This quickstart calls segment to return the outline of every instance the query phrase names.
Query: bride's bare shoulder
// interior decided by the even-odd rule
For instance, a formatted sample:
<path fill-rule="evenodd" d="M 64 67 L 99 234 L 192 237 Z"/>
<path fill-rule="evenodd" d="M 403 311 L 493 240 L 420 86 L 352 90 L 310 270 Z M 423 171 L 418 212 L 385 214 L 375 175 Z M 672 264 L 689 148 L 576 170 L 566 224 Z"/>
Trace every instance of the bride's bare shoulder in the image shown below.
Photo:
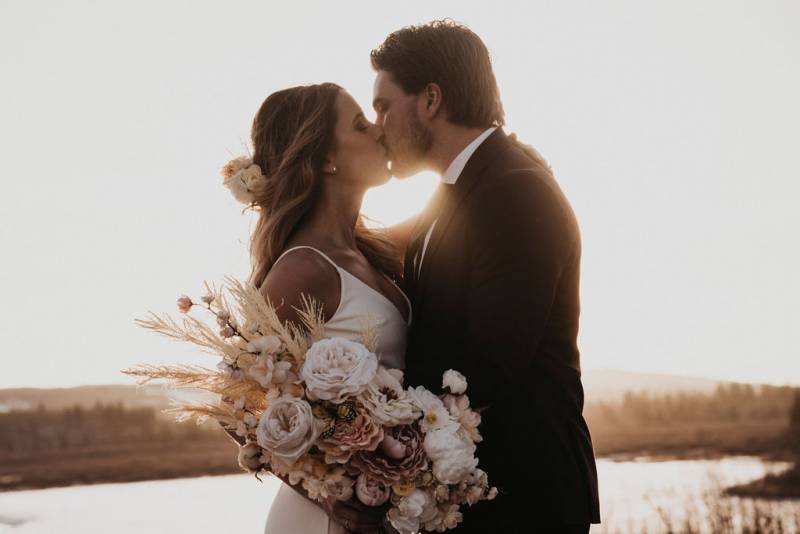
<path fill-rule="evenodd" d="M 311 249 L 302 248 L 291 251 L 282 257 L 270 270 L 260 289 L 265 298 L 277 308 L 278 315 L 281 320 L 299 323 L 299 317 L 295 308 L 302 308 L 302 295 L 309 296 L 321 304 L 324 317 L 326 321 L 334 314 L 339 305 L 341 291 L 339 274 L 333 265 L 319 253 Z"/>

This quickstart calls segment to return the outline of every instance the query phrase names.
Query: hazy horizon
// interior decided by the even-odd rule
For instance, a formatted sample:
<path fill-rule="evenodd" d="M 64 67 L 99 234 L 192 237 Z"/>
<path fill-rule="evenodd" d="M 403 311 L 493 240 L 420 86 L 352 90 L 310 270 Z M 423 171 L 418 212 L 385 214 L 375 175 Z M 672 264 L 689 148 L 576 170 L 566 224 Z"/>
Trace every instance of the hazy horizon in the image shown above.
<path fill-rule="evenodd" d="M 245 152 L 251 119 L 263 99 L 274 90 L 298 84 L 333 80 L 348 89 L 372 119 L 369 51 L 394 29 L 447 16 L 465 23 L 483 38 L 491 52 L 510 131 L 537 148 L 550 163 L 580 222 L 583 241 L 581 347 L 583 368 L 659 373 L 768 384 L 800 384 L 800 251 L 796 243 L 800 224 L 798 166 L 795 156 L 800 120 L 800 4 L 788 1 L 734 5 L 721 0 L 645 5 L 636 1 L 492 4 L 458 1 L 378 8 L 365 4 L 228 2 L 111 3 L 0 0 L 0 65 L 8 80 L 0 90 L 0 149 L 4 190 L 0 200 L 3 304 L 0 308 L 1 388 L 133 383 L 118 370 L 138 363 L 189 362 L 212 366 L 215 360 L 134 326 L 148 311 L 176 313 L 175 300 L 180 294 L 201 295 L 203 280 L 220 282 L 225 274 L 245 278 L 249 271 L 247 241 L 254 222 L 220 185 L 219 169 L 227 160 Z M 391 225 L 421 208 L 438 178 L 425 174 L 369 192 L 364 213 Z"/>

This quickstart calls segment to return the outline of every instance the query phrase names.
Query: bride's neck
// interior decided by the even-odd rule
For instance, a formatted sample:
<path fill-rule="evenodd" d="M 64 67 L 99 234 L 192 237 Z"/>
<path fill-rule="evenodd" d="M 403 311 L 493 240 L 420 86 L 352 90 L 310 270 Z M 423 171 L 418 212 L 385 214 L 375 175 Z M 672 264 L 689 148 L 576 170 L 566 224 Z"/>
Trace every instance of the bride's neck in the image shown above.
<path fill-rule="evenodd" d="M 331 248 L 338 249 L 356 248 L 356 225 L 360 212 L 362 202 L 365 191 L 349 187 L 344 184 L 336 184 L 338 187 L 329 187 L 328 184 L 323 184 L 314 205 L 302 223 L 296 230 L 294 238 L 298 240 L 322 243 Z"/>

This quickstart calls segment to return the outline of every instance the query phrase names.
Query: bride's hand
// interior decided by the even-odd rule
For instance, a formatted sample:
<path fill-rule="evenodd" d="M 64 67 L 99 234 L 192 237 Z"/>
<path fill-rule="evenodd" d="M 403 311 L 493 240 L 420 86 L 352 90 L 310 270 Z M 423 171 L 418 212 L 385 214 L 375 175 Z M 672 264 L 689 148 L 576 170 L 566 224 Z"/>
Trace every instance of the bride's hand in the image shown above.
<path fill-rule="evenodd" d="M 344 527 L 347 531 L 359 534 L 374 534 L 382 531 L 384 517 L 387 510 L 385 506 L 375 507 L 366 506 L 354 499 L 343 501 L 331 497 L 322 502 L 323 508 L 331 519 Z"/>

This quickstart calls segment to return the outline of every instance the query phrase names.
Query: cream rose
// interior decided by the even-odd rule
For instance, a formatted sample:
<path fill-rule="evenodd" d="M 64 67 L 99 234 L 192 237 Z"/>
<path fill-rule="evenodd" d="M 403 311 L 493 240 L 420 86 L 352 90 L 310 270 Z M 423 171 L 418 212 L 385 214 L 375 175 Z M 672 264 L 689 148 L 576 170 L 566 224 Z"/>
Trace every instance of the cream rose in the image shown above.
<path fill-rule="evenodd" d="M 311 400 L 325 400 L 337 403 L 345 401 L 348 397 L 360 394 L 374 377 L 378 366 L 376 355 L 367 350 L 363 345 L 343 338 L 332 338 L 318 341 L 312 345 L 305 355 L 305 361 L 301 370 L 301 377 L 305 381 L 307 393 Z"/>
<path fill-rule="evenodd" d="M 237 201 L 249 205 L 255 201 L 254 193 L 263 187 L 265 178 L 259 165 L 253 163 L 252 159 L 245 157 L 241 157 L 232 160 L 223 167 L 222 172 L 224 186 L 229 189 Z"/>
<path fill-rule="evenodd" d="M 283 396 L 273 401 L 263 413 L 259 422 L 256 432 L 258 444 L 269 452 L 274 457 L 291 465 L 309 450 L 317 438 L 320 432 L 319 424 L 314 417 L 310 406 L 305 400 L 290 396 Z"/>
<path fill-rule="evenodd" d="M 409 424 L 419 418 L 422 412 L 403 389 L 401 383 L 391 371 L 383 367 L 379 367 L 375 376 L 360 396 L 362 403 L 376 421 L 385 426 L 393 426 Z"/>

